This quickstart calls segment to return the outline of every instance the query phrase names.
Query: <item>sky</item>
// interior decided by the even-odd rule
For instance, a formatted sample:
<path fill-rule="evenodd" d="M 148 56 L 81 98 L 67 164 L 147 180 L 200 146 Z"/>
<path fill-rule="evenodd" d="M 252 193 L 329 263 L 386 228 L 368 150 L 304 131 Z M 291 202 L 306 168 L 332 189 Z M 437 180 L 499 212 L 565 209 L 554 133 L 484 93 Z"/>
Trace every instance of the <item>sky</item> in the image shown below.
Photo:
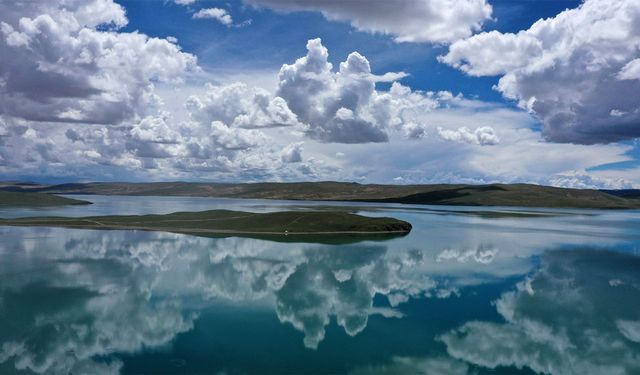
<path fill-rule="evenodd" d="M 640 188 L 640 0 L 408 0 L 404 1 L 238 0 L 178 0 L 148 1 L 96 0 L 0 1 L 0 179 L 48 183 L 102 181 L 177 181 L 244 182 L 269 181 L 352 181 L 362 183 L 530 183 L 579 188 Z"/>

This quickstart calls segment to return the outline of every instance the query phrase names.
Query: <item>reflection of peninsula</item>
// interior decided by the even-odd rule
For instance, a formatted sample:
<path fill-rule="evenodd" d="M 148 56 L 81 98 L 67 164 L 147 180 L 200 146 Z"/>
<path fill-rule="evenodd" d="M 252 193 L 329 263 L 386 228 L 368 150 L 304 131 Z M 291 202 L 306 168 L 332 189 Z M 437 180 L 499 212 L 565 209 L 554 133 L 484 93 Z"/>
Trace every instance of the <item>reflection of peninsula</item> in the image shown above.
<path fill-rule="evenodd" d="M 0 219 L 0 225 L 25 226 L 43 226 L 88 229 L 129 229 L 183 233 L 207 236 L 231 235 L 243 237 L 277 237 L 299 238 L 306 242 L 312 242 L 316 238 L 335 236 L 364 237 L 372 235 L 398 235 L 407 234 L 411 229 L 411 224 L 397 219 L 384 217 L 369 217 L 343 212 L 302 212 L 298 211 L 282 212 L 258 213 L 224 210 L 212 210 L 199 212 L 179 212 L 162 215 L 99 216 L 85 217 L 35 217 L 12 219 Z"/>

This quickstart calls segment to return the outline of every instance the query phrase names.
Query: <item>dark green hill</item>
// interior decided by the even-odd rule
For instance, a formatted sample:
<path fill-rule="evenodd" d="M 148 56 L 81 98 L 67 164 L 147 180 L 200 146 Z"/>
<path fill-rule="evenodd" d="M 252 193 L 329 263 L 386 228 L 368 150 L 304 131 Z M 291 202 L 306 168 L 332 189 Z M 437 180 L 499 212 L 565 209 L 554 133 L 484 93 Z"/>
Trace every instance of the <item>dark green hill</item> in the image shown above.
<path fill-rule="evenodd" d="M 193 196 L 266 199 L 307 200 L 381 202 L 441 205 L 551 207 L 582 208 L 640 208 L 640 199 L 632 198 L 632 194 L 619 194 L 615 192 L 589 189 L 571 189 L 529 184 L 501 184 L 479 185 L 448 184 L 428 185 L 387 185 L 334 182 L 264 183 L 233 184 L 172 182 L 160 183 L 98 183 L 51 185 L 52 186 L 8 184 L 0 188 L 5 190 L 22 191 L 33 191 L 64 194 L 136 195 L 157 196 Z"/>
<path fill-rule="evenodd" d="M 619 190 L 600 190 L 603 192 L 623 198 L 640 199 L 640 189 L 623 189 Z"/>
<path fill-rule="evenodd" d="M 476 186 L 471 185 L 446 189 L 441 189 L 419 193 L 397 198 L 382 199 L 378 201 L 412 204 L 457 205 L 480 206 L 514 206 L 537 207 L 605 208 L 640 208 L 640 201 L 635 201 L 605 193 L 597 190 L 577 189 L 571 189 L 525 184 L 496 184 Z"/>
<path fill-rule="evenodd" d="M 50 194 L 29 192 L 19 192 L 1 191 L 0 189 L 0 207 L 4 206 L 5 207 L 9 206 L 14 207 L 37 207 L 50 206 L 73 205 L 92 204 L 90 202 L 62 197 Z"/>

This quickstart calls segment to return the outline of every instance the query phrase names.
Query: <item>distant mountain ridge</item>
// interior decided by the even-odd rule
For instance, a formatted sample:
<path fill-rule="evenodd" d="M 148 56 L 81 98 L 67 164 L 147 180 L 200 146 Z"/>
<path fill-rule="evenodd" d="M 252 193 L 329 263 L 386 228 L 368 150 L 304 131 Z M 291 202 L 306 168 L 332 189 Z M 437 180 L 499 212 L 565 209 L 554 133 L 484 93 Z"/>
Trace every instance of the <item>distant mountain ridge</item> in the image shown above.
<path fill-rule="evenodd" d="M 129 183 L 75 183 L 52 185 L 10 183 L 0 184 L 0 190 L 19 192 L 36 192 L 64 194 L 132 195 L 137 196 L 188 196 L 267 199 L 376 202 L 404 203 L 409 204 L 490 206 L 556 207 L 579 208 L 640 208 L 640 190 L 619 190 L 571 189 L 529 184 L 495 184 L 479 185 L 459 184 L 403 185 L 364 184 L 326 181 L 321 182 L 265 183 L 201 183 L 179 182 Z"/>

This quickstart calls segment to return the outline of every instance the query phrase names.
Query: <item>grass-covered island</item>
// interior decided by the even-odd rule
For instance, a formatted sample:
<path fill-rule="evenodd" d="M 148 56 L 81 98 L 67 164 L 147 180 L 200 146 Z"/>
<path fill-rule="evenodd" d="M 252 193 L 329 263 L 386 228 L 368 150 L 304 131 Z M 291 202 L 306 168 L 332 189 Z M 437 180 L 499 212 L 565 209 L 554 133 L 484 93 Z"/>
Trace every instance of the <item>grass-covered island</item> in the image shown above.
<path fill-rule="evenodd" d="M 294 240 L 314 238 L 311 242 L 315 242 L 320 237 L 359 237 L 401 235 L 409 233 L 411 229 L 411 223 L 388 217 L 368 217 L 350 213 L 337 211 L 327 212 L 303 211 L 292 211 L 265 213 L 258 213 L 224 210 L 210 210 L 199 212 L 182 212 L 160 215 L 96 216 L 88 217 L 34 217 L 11 219 L 0 219 L 0 225 L 23 226 L 39 226 L 96 229 L 125 229 L 172 232 L 208 236 L 222 236 L 229 235 L 245 237 L 272 238 L 280 237 L 280 240 Z"/>
<path fill-rule="evenodd" d="M 91 204 L 91 202 L 63 197 L 50 194 L 33 192 L 19 192 L 1 191 L 0 189 L 0 207 L 44 207 L 53 206 L 76 205 L 80 205 Z"/>

